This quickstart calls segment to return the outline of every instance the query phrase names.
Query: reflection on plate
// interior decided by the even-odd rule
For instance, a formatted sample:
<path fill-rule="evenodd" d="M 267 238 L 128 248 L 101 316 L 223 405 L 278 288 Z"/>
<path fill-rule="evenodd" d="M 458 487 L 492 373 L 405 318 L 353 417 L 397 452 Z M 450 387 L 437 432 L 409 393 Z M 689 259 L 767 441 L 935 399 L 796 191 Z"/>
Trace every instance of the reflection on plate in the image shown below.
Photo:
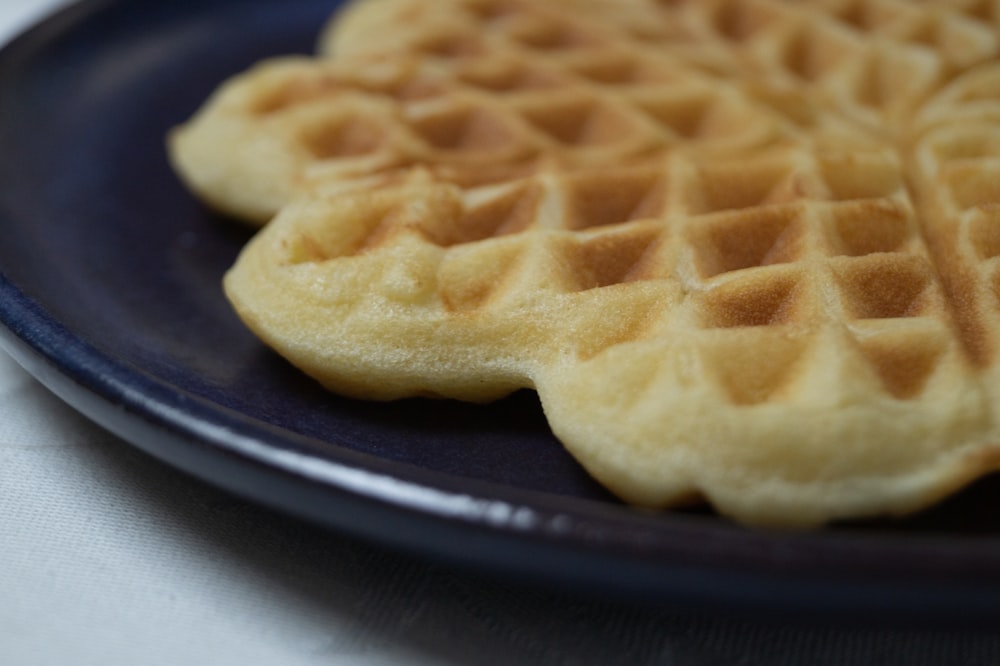
<path fill-rule="evenodd" d="M 167 166 L 162 142 L 166 129 L 186 118 L 222 79 L 268 55 L 311 51 L 319 26 L 334 9 L 330 1 L 224 0 L 151 3 L 85 0 L 26 33 L 0 53 L 0 318 L 5 325 L 0 341 L 24 366 L 71 404 L 141 448 L 212 483 L 315 521 L 418 553 L 499 573 L 644 601 L 780 609 L 925 613 L 951 617 L 1000 608 L 1000 520 L 991 508 L 1000 505 L 1000 483 L 988 479 L 926 514 L 904 521 L 855 524 L 800 535 L 747 530 L 702 511 L 651 513 L 623 507 L 589 478 L 550 435 L 534 394 L 525 391 L 488 407 L 415 400 L 389 404 L 362 403 L 326 394 L 259 344 L 233 316 L 222 295 L 218 281 L 251 231 L 207 212 L 184 191 Z"/>

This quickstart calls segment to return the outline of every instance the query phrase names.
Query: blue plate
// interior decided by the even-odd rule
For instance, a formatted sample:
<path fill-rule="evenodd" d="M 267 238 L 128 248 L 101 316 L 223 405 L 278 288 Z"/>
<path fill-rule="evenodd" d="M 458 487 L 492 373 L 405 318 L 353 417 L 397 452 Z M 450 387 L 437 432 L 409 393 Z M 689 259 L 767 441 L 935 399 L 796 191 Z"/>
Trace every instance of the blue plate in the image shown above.
<path fill-rule="evenodd" d="M 652 513 L 624 507 L 590 479 L 551 435 L 533 392 L 521 392 L 488 407 L 419 400 L 374 404 L 342 399 L 319 389 L 250 336 L 231 312 L 220 290 L 220 279 L 251 231 L 208 212 L 181 187 L 165 160 L 164 136 L 168 128 L 186 119 L 222 79 L 269 55 L 311 52 L 320 27 L 338 3 L 313 0 L 233 0 L 141 2 L 84 0 L 22 35 L 0 52 L 0 285 L 0 342 L 25 367 L 67 402 L 137 447 L 202 479 L 281 510 L 412 553 L 515 578 L 648 603 L 690 607 L 827 613 L 968 618 L 1000 610 L 1000 486 L 988 479 L 938 508 L 904 521 L 842 525 L 811 533 L 789 534 L 740 528 L 704 510 Z"/>

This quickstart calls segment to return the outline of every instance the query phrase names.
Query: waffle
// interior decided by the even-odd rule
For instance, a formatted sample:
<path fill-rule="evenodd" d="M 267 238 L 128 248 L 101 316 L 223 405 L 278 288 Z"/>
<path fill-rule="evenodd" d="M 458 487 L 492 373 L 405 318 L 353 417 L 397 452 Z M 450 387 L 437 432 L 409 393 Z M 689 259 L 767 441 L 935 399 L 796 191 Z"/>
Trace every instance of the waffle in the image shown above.
<path fill-rule="evenodd" d="M 255 219 L 266 222 L 225 278 L 226 293 L 239 315 L 261 339 L 332 391 L 369 400 L 428 396 L 487 402 L 521 388 L 536 389 L 553 432 L 592 475 L 628 503 L 655 508 L 706 500 L 721 513 L 749 524 L 803 527 L 865 516 L 907 514 L 935 502 L 1000 465 L 1000 300 L 1000 63 L 996 62 L 1000 9 L 987 2 L 617 2 L 523 3 L 514 0 L 374 1 L 357 3 L 324 31 L 322 58 L 274 60 L 230 82 L 175 141 L 176 155 L 206 127 L 236 124 L 246 144 L 274 142 L 274 154 L 312 155 L 269 174 L 284 188 Z M 300 150 L 318 118 L 333 119 L 329 145 L 367 148 L 342 151 Z M 222 159 L 211 170 L 254 180 Z"/>

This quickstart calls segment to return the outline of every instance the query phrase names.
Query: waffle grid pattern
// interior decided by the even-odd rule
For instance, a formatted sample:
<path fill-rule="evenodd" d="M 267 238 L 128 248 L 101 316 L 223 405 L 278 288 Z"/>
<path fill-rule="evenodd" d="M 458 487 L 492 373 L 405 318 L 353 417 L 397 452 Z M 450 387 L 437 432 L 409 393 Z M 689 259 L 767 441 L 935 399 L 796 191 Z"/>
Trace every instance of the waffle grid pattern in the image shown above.
<path fill-rule="evenodd" d="M 192 125 L 211 132 L 218 122 L 241 125 L 240 135 L 291 155 L 288 197 L 297 197 L 253 242 L 226 282 L 238 311 L 273 346 L 337 391 L 384 398 L 426 393 L 489 398 L 526 385 L 538 388 L 556 434 L 593 474 L 629 501 L 659 506 L 704 493 L 721 510 L 752 522 L 810 524 L 845 515 L 909 511 L 996 467 L 1000 386 L 996 361 L 1000 313 L 1000 3 L 979 1 L 828 0 L 806 4 L 771 0 L 621 0 L 612 13 L 598 0 L 568 0 L 559 7 L 515 0 L 374 0 L 393 11 L 344 15 L 331 25 L 322 43 L 332 58 L 272 62 L 227 85 Z M 351 342 L 367 350 L 365 320 L 391 333 L 411 367 L 424 349 L 441 347 L 465 364 L 461 380 L 450 366 L 379 388 L 337 375 L 336 363 L 368 352 L 326 353 Z M 685 411 L 736 472 L 691 464 L 701 452 L 653 453 L 649 434 L 686 442 L 685 418 L 662 416 L 668 404 Z M 801 446 L 797 438 L 813 419 L 840 412 L 855 414 L 832 438 L 868 438 L 864 453 L 833 439 Z M 306 325 L 311 342 L 265 311 L 267 298 L 308 302 L 317 318 Z M 726 494 L 764 479 L 759 506 Z M 373 300 L 361 303 L 346 295 L 348 284 L 369 288 Z M 869 467 L 851 475 L 851 461 L 864 458 Z M 770 454 L 779 462 L 754 468 Z"/>
<path fill-rule="evenodd" d="M 802 154 L 762 158 L 763 168 L 741 161 L 741 179 L 750 174 L 751 183 L 732 182 L 735 175 L 724 167 L 702 172 L 676 159 L 664 169 L 638 168 L 609 176 L 579 173 L 558 178 L 534 179 L 478 192 L 479 201 L 466 203 L 455 218 L 420 219 L 415 226 L 391 209 L 378 216 L 369 236 L 356 243 L 359 253 L 384 244 L 387 229 L 401 228 L 427 242 L 445 248 L 515 234 L 521 236 L 509 246 L 505 272 L 489 274 L 489 283 L 474 291 L 475 299 L 462 299 L 469 285 L 441 280 L 441 299 L 447 308 L 463 311 L 493 307 L 493 294 L 511 308 L 510 281 L 538 284 L 523 276 L 524 263 L 512 258 L 542 244 L 545 264 L 534 267 L 556 293 L 565 294 L 641 281 L 682 279 L 694 305 L 690 318 L 669 312 L 703 330 L 735 329 L 737 339 L 746 327 L 813 327 L 817 317 L 829 323 L 848 322 L 889 392 L 899 398 L 917 395 L 941 349 L 891 359 L 879 350 L 877 320 L 922 319 L 918 322 L 895 322 L 885 327 L 889 336 L 930 327 L 938 337 L 943 303 L 937 278 L 899 180 L 886 179 L 887 165 L 883 159 L 856 160 L 854 175 L 872 189 L 858 193 L 823 179 L 827 166 Z M 732 384 L 729 393 L 744 395 L 744 389 Z M 826 312 L 812 311 L 819 302 L 827 303 Z M 906 364 L 919 366 L 922 370 L 905 371 Z"/>

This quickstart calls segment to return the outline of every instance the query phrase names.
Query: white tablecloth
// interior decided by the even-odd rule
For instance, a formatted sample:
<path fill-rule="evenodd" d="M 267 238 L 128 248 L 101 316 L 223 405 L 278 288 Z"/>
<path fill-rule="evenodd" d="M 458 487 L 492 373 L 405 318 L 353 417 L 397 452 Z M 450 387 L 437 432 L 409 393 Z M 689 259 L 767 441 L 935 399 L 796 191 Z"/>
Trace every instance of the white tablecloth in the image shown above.
<path fill-rule="evenodd" d="M 498 581 L 428 563 L 305 524 L 232 497 L 153 460 L 77 415 L 0 352 L 0 665 L 210 665 L 301 664 L 665 664 L 691 666 L 726 664 L 1000 664 L 1000 636 L 989 630 L 967 632 L 825 626 L 817 622 L 792 626 L 615 604 Z M 59 4 L 61 0 L 0 0 L 0 41 Z"/>

